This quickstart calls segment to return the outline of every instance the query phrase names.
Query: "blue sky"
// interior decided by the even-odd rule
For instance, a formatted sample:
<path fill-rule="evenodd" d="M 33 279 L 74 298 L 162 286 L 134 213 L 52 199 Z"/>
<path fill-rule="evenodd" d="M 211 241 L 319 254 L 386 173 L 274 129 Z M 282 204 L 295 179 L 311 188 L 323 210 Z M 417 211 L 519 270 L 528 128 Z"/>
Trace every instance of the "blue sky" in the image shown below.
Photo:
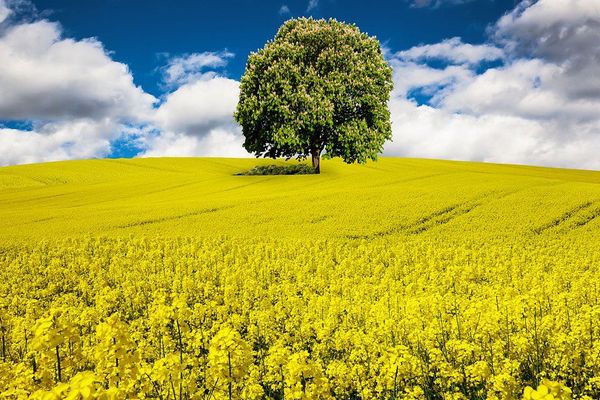
<path fill-rule="evenodd" d="M 228 50 L 235 54 L 224 72 L 237 80 L 242 75 L 248 53 L 262 47 L 267 40 L 272 39 L 280 25 L 289 17 L 312 16 L 316 18 L 332 18 L 356 24 L 364 31 L 376 36 L 391 49 L 401 50 L 423 43 L 435 43 L 449 37 L 459 36 L 468 43 L 481 43 L 487 41 L 486 28 L 514 6 L 514 0 L 494 0 L 472 1 L 461 4 L 432 7 L 417 7 L 401 0 L 381 0 L 369 5 L 363 1 L 322 0 L 309 10 L 307 0 L 289 2 L 262 0 L 227 0 L 223 1 L 163 0 L 128 1 L 108 0 L 34 0 L 36 7 L 50 19 L 60 21 L 67 36 L 81 39 L 96 36 L 113 55 L 113 59 L 127 64 L 131 68 L 135 82 L 156 96 L 161 96 L 160 75 L 156 69 L 164 63 L 166 54 L 173 56 L 189 53 Z M 280 12 L 284 5 L 290 12 Z"/>
<path fill-rule="evenodd" d="M 600 169 L 600 24 L 600 3 L 596 0 L 437 0 L 384 0 L 371 2 L 331 0 L 273 1 L 243 0 L 204 1 L 32 0 L 0 0 L 0 165 L 99 157 L 216 156 L 246 157 L 241 130 L 232 118 L 239 92 L 239 82 L 249 52 L 261 48 L 287 18 L 302 16 L 336 19 L 357 24 L 360 29 L 379 38 L 394 72 L 394 87 L 389 104 L 394 139 L 384 144 L 384 156 L 435 158 Z"/>

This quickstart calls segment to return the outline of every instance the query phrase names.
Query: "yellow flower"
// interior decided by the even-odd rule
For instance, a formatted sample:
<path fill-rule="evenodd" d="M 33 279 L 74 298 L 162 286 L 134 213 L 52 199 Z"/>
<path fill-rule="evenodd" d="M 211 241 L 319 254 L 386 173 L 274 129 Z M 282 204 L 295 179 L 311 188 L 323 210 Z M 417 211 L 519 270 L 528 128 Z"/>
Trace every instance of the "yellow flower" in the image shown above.
<path fill-rule="evenodd" d="M 544 379 L 536 389 L 527 386 L 524 391 L 523 400 L 571 400 L 571 390 L 560 382 L 556 382 Z"/>

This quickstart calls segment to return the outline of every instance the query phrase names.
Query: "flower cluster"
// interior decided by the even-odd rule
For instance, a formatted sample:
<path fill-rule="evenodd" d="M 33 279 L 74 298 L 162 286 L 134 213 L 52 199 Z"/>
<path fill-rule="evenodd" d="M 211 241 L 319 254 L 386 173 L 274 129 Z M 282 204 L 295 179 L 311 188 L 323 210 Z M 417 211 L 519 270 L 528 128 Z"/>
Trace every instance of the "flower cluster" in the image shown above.
<path fill-rule="evenodd" d="M 203 399 L 555 399 L 600 399 L 600 267 L 600 247 L 596 236 L 587 238 L 541 234 L 521 238 L 447 242 L 443 237 L 427 236 L 397 242 L 383 238 L 322 240 L 214 238 L 204 239 L 145 239 L 87 238 L 5 248 L 0 251 L 0 397 L 22 399 L 93 399 L 158 398 L 164 400 Z"/>

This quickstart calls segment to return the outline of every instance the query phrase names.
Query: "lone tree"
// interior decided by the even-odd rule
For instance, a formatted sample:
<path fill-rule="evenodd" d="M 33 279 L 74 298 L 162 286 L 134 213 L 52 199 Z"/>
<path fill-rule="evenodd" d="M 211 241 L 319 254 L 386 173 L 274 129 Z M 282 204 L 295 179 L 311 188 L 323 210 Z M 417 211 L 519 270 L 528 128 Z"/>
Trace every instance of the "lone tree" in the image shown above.
<path fill-rule="evenodd" d="M 263 49 L 250 54 L 240 86 L 241 91 L 235 117 L 242 128 L 245 137 L 244 148 L 258 157 L 279 157 L 305 159 L 310 156 L 316 173 L 320 173 L 320 160 L 322 152 L 329 157 L 340 157 L 347 163 L 364 163 L 369 159 L 375 160 L 385 141 L 391 139 L 390 115 L 387 105 L 392 87 L 392 71 L 383 56 L 379 41 L 362 32 L 355 26 L 329 19 L 298 18 L 289 20 L 283 24 L 272 41 L 267 42 Z"/>

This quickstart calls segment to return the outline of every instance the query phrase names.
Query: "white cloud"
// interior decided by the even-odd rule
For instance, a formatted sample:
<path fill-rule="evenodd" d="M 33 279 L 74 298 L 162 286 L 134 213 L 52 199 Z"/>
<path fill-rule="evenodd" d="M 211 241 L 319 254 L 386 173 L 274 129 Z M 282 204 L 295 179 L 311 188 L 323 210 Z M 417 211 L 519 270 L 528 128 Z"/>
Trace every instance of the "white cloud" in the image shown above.
<path fill-rule="evenodd" d="M 291 12 L 289 8 L 286 4 L 284 4 L 280 7 L 279 12 L 279 14 L 282 15 L 287 15 Z"/>
<path fill-rule="evenodd" d="M 165 132 L 159 135 L 147 137 L 144 144 L 148 149 L 139 156 L 142 157 L 151 157 L 174 156 L 180 157 L 189 156 L 208 156 L 231 157 L 249 157 L 249 154 L 242 147 L 243 141 L 241 133 L 238 128 L 228 129 L 214 128 L 205 135 L 201 137 L 171 132 Z"/>
<path fill-rule="evenodd" d="M 540 0 L 524 2 L 490 28 L 490 37 L 496 42 L 482 47 L 467 48 L 460 40 L 450 39 L 437 44 L 420 46 L 392 55 L 389 60 L 394 68 L 395 93 L 390 103 L 393 122 L 394 141 L 385 146 L 385 154 L 545 165 L 549 166 L 600 169 L 600 89 L 600 5 L 594 0 Z M 419 105 L 408 99 L 412 90 L 424 90 L 433 95 L 428 105 Z M 497 58 L 504 64 L 476 74 L 480 61 L 492 60 Z M 456 64 L 437 69 L 427 65 L 427 61 L 435 58 Z M 500 47 L 504 55 L 498 54 Z"/>
<path fill-rule="evenodd" d="M 89 39 L 79 41 L 61 38 L 60 26 L 45 20 L 11 26 L 0 38 L 0 66 L 0 119 L 45 119 L 68 118 L 118 118 L 145 119 L 151 110 L 155 98 L 135 85 L 128 67 L 111 59 L 98 41 Z"/>
<path fill-rule="evenodd" d="M 62 37 L 62 30 L 58 24 L 43 20 L 16 24 L 5 18 L 0 36 L 0 90 L 0 121 L 22 120 L 31 122 L 32 130 L 24 130 L 8 128 L 0 124 L 0 165 L 78 158 L 107 156 L 111 150 L 111 142 L 123 134 L 128 124 L 142 124 L 153 115 L 153 103 L 157 100 L 135 85 L 128 67 L 111 59 L 100 42 L 94 39 L 76 40 Z M 0 10 L 5 16 L 7 7 L 15 7 L 19 13 L 33 10 L 33 6 L 24 1 L 5 2 L 0 0 Z"/>
<path fill-rule="evenodd" d="M 165 82 L 176 87 L 174 91 L 165 95 L 152 120 L 157 132 L 138 138 L 138 144 L 144 149 L 140 157 L 159 156 L 249 156 L 242 146 L 243 140 L 240 128 L 234 120 L 233 115 L 238 101 L 239 91 L 239 82 L 222 76 L 213 69 L 224 67 L 233 54 L 227 51 L 198 53 L 171 59 L 163 70 Z"/>
<path fill-rule="evenodd" d="M 485 114 L 477 115 L 454 113 L 445 109 L 416 104 L 405 99 L 397 98 L 390 101 L 394 139 L 385 146 L 384 155 L 480 161 L 506 163 L 527 164 L 594 169 L 600 169 L 600 161 L 597 156 L 600 145 L 600 137 L 597 133 L 597 126 L 583 123 L 570 126 L 578 131 L 572 136 L 565 139 L 560 124 L 510 115 Z"/>
<path fill-rule="evenodd" d="M 308 12 L 312 11 L 312 10 L 317 8 L 319 4 L 319 0 L 309 0 L 306 11 Z"/>
<path fill-rule="evenodd" d="M 541 0 L 534 3 L 527 1 L 522 3 L 511 12 L 500 19 L 495 27 L 494 35 L 497 40 L 505 45 L 508 51 L 515 56 L 532 56 L 563 67 L 563 73 L 554 81 L 557 87 L 571 98 L 600 98 L 600 2 L 593 0 Z"/>
<path fill-rule="evenodd" d="M 167 65 L 162 68 L 164 82 L 170 87 L 177 86 L 199 80 L 204 80 L 213 78 L 218 75 L 213 69 L 226 66 L 229 59 L 233 57 L 233 53 L 224 50 L 220 52 L 212 52 L 194 53 L 172 58 L 168 61 Z"/>
<path fill-rule="evenodd" d="M 412 89 L 419 89 L 433 95 L 439 91 L 443 87 L 456 85 L 459 82 L 470 80 L 475 74 L 468 68 L 463 66 L 447 66 L 444 68 L 432 68 L 425 64 L 420 64 L 413 62 L 408 62 L 394 58 L 389 61 L 393 69 L 394 91 L 394 95 L 408 96 Z"/>
<path fill-rule="evenodd" d="M 460 38 L 454 37 L 435 44 L 416 46 L 404 51 L 397 52 L 395 57 L 405 60 L 420 61 L 430 59 L 440 59 L 455 63 L 463 64 L 461 63 L 476 64 L 485 61 L 491 61 L 501 59 L 504 55 L 503 50 L 493 45 L 484 44 L 482 45 L 472 45 L 467 43 L 463 43 Z"/>
<path fill-rule="evenodd" d="M 10 15 L 11 13 L 11 11 L 7 6 L 4 0 L 0 0 L 0 23 L 4 22 Z"/>
<path fill-rule="evenodd" d="M 111 141 L 120 137 L 121 127 L 107 118 L 103 121 L 84 119 L 75 120 L 47 123 L 37 126 L 31 131 L 25 131 L 14 129 L 0 128 L 0 165 L 4 165 L 72 159 L 91 158 L 108 155 L 111 150 Z"/>
<path fill-rule="evenodd" d="M 215 127 L 233 123 L 233 115 L 237 103 L 239 91 L 239 83 L 235 80 L 219 77 L 208 80 L 198 81 L 182 86 L 172 93 L 168 94 L 156 114 L 156 121 L 158 126 L 166 131 L 171 131 L 196 136 L 202 136 Z"/>
<path fill-rule="evenodd" d="M 23 23 L 8 23 L 0 34 L 0 68 L 0 120 L 30 121 L 32 130 L 11 129 L 0 124 L 0 165 L 80 158 L 102 157 L 110 154 L 112 142 L 124 136 L 129 137 L 148 154 L 163 153 L 173 155 L 178 152 L 183 155 L 233 154 L 241 150 L 240 133 L 232 118 L 237 99 L 238 83 L 221 77 L 211 69 L 223 67 L 233 55 L 227 51 L 199 53 L 173 58 L 163 70 L 166 84 L 179 89 L 167 94 L 158 108 L 153 105 L 159 101 L 135 85 L 127 65 L 114 61 L 97 39 L 75 40 L 63 37 L 60 25 L 44 20 Z M 0 13 L 10 14 L 4 0 L 0 0 Z M 27 11 L 27 3 L 13 1 L 9 6 L 16 5 Z"/>
<path fill-rule="evenodd" d="M 554 61 L 563 61 L 576 57 L 588 57 L 591 53 L 597 55 L 600 50 L 598 23 L 600 23 L 600 2 L 593 0 L 540 0 L 536 2 L 525 0 L 518 5 L 515 9 L 501 18 L 493 29 L 496 38 L 509 44 L 515 50 L 528 53 Z"/>
<path fill-rule="evenodd" d="M 249 156 L 242 146 L 243 140 L 239 126 L 234 122 L 233 115 L 237 104 L 239 93 L 239 81 L 217 76 L 211 79 L 192 82 L 179 87 L 176 91 L 167 95 L 156 113 L 154 121 L 160 132 L 159 134 L 149 137 L 143 143 L 144 151 L 140 156 L 157 156 L 161 155 L 170 156 L 214 155 L 229 156 Z"/>
<path fill-rule="evenodd" d="M 557 82 L 566 79 L 563 67 L 537 59 L 524 60 L 520 59 L 508 65 L 488 70 L 483 74 L 475 76 L 470 80 L 459 83 L 451 90 L 444 93 L 441 103 L 446 109 L 459 112 L 466 112 L 477 115 L 489 114 L 512 115 L 530 119 L 551 120 L 559 119 L 564 122 L 570 122 L 575 123 L 593 121 L 600 121 L 598 110 L 600 106 L 600 98 L 571 98 Z"/>
<path fill-rule="evenodd" d="M 155 98 L 136 86 L 127 66 L 112 60 L 99 42 L 93 39 L 77 41 L 62 37 L 60 25 L 41 20 L 32 22 L 6 26 L 0 37 L 0 78 L 0 120 L 25 120 L 33 122 L 33 130 L 27 131 L 0 127 L 0 165 L 63 159 L 107 156 L 110 152 L 110 143 L 121 135 L 125 124 L 142 123 L 152 115 Z"/>
<path fill-rule="evenodd" d="M 524 127 L 531 129 L 532 125 L 518 119 L 510 117 L 480 117 L 452 113 L 444 110 L 424 105 L 418 106 L 414 103 L 403 99 L 395 99 L 389 104 L 392 112 L 393 129 L 402 133 L 396 137 L 392 145 L 386 146 L 386 152 L 400 153 L 406 156 L 458 159 L 470 159 L 486 161 L 516 161 L 536 143 L 536 137 L 518 137 L 519 141 L 509 140 L 511 133 L 515 128 L 520 129 Z M 499 146 L 503 146 L 504 141 L 511 147 L 501 153 L 501 159 L 496 159 L 495 155 Z"/>

